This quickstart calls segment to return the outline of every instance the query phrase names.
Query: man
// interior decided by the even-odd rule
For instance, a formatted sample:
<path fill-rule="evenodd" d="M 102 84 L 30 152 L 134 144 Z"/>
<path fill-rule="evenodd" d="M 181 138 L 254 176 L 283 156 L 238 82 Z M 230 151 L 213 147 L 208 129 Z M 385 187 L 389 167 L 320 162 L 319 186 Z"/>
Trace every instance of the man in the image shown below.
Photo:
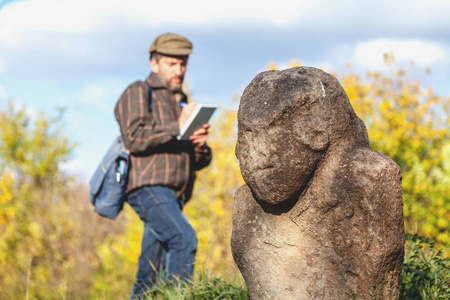
<path fill-rule="evenodd" d="M 197 244 L 196 234 L 182 213 L 182 207 L 190 198 L 195 178 L 195 171 L 207 166 L 211 159 L 211 151 L 206 143 L 209 125 L 205 124 L 191 135 L 188 141 L 179 141 L 177 137 L 180 127 L 184 124 L 196 105 L 195 103 L 187 104 L 187 97 L 181 90 L 189 55 L 192 53 L 192 43 L 184 37 L 173 33 L 166 33 L 155 38 L 149 50 L 152 73 L 146 78 L 146 82 L 138 81 L 131 84 L 123 93 L 115 107 L 115 115 L 120 127 L 122 138 L 126 147 L 130 152 L 130 166 L 127 187 L 128 201 L 144 223 L 144 229 L 138 266 L 137 278 L 130 297 L 138 299 L 155 280 L 155 272 L 164 268 L 170 280 L 184 280 L 192 276 Z"/>

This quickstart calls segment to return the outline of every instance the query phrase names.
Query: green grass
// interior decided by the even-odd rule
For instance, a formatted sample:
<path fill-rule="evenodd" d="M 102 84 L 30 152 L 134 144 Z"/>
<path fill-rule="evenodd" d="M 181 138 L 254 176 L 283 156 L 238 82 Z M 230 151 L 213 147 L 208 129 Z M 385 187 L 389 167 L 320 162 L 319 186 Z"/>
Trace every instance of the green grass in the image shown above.
<path fill-rule="evenodd" d="M 222 299 L 243 300 L 248 300 L 249 298 L 247 290 L 242 280 L 236 279 L 229 282 L 226 281 L 221 278 L 205 272 L 202 272 L 187 282 L 183 282 L 174 284 L 173 282 L 166 282 L 161 275 L 155 288 L 150 289 L 146 295 L 146 299 L 163 299 L 165 300 L 180 299 L 195 300 L 193 299 L 204 300 L 218 300 Z"/>

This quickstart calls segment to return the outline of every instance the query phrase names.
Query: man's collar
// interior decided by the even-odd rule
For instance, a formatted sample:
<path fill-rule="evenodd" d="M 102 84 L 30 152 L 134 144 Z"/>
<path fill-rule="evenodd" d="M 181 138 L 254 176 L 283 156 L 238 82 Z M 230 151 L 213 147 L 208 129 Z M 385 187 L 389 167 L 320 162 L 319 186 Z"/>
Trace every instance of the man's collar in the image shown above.
<path fill-rule="evenodd" d="M 176 92 L 171 91 L 171 90 L 163 79 L 156 73 L 151 72 L 147 79 L 146 79 L 152 88 L 153 89 L 166 89 L 172 93 L 174 95 L 176 102 L 187 102 L 187 98 L 185 94 L 182 91 Z"/>
<path fill-rule="evenodd" d="M 168 89 L 169 88 L 168 86 L 162 78 L 156 73 L 151 72 L 149 76 L 148 75 L 147 80 L 150 84 L 152 88 L 156 88 L 156 89 L 160 88 L 164 88 Z"/>

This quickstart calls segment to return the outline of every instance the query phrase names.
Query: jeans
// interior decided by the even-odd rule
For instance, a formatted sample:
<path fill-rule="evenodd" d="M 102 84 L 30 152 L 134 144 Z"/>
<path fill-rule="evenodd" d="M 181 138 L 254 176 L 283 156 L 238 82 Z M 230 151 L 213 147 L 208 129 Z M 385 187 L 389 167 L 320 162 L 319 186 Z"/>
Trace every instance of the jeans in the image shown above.
<path fill-rule="evenodd" d="M 154 284 L 156 278 L 157 272 L 165 269 L 166 274 L 169 280 L 185 280 L 192 276 L 193 272 L 197 242 L 196 233 L 182 213 L 182 202 L 178 200 L 174 192 L 169 188 L 161 186 L 145 186 L 128 195 L 128 202 L 136 212 L 144 223 L 144 228 L 141 246 L 141 252 L 138 263 L 138 270 L 135 283 L 132 290 L 131 299 L 138 298 L 149 288 Z"/>

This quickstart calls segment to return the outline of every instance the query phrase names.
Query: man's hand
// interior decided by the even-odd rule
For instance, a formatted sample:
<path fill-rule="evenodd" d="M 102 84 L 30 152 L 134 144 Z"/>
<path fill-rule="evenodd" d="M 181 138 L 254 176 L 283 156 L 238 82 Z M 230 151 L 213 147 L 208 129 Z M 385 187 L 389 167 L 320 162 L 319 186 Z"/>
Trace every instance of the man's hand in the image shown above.
<path fill-rule="evenodd" d="M 184 124 L 185 124 L 189 117 L 192 113 L 197 105 L 195 102 L 191 102 L 183 107 L 179 117 L 178 119 L 179 127 L 182 128 Z"/>
<path fill-rule="evenodd" d="M 189 138 L 189 140 L 191 140 L 195 147 L 196 148 L 202 148 L 206 143 L 206 141 L 208 137 L 208 130 L 210 126 L 209 124 L 203 124 L 202 127 L 201 127 L 195 131 L 194 132 Z"/>

